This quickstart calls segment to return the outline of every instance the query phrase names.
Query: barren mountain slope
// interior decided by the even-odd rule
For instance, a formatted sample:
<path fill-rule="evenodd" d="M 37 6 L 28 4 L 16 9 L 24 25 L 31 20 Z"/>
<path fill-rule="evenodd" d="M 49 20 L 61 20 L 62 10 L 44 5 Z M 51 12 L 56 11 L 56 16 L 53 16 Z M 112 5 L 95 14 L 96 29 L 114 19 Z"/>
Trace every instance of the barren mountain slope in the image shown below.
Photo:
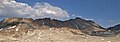
<path fill-rule="evenodd" d="M 120 35 L 115 35 L 114 32 L 110 31 L 107 31 L 103 29 L 100 29 L 103 27 L 101 27 L 93 22 L 94 21 L 83 20 L 79 18 L 74 19 L 66 21 L 51 20 L 47 19 L 46 21 L 46 19 L 42 19 L 38 20 L 37 21 L 30 18 L 8 18 L 4 19 L 4 20 L 0 22 L 0 42 L 120 42 Z M 85 26 L 80 26 L 83 25 Z M 73 22 L 75 23 L 72 23 Z M 81 28 L 82 27 L 84 28 Z M 86 32 L 88 33 L 85 33 Z M 91 35 L 93 36 L 90 36 Z"/>

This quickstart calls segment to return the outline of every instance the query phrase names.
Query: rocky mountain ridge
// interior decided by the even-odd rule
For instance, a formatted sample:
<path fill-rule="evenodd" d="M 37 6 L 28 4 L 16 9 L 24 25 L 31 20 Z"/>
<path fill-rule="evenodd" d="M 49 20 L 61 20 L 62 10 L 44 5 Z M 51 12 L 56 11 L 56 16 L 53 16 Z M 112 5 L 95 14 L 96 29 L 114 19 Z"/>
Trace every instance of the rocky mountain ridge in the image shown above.
<path fill-rule="evenodd" d="M 11 30 L 12 27 L 12 29 L 15 28 L 13 31 L 17 31 L 15 30 L 19 31 L 17 29 L 19 28 L 20 31 L 24 30 L 23 31 L 29 30 L 33 29 L 31 30 L 35 29 L 39 29 L 43 28 L 43 26 L 47 28 L 65 28 L 63 27 L 68 28 L 79 30 L 84 33 L 87 34 L 95 36 L 109 36 L 113 35 L 111 36 L 115 35 L 114 32 L 109 31 L 109 28 L 108 30 L 102 29 L 100 29 L 104 27 L 101 27 L 98 23 L 97 25 L 94 21 L 90 20 L 85 20 L 81 18 L 77 17 L 77 18 L 64 21 L 62 21 L 54 19 L 46 18 L 33 20 L 32 18 L 6 18 L 0 22 L 0 26 L 1 30 L 7 31 L 5 30 Z M 24 29 L 21 29 L 22 28 Z"/>
<path fill-rule="evenodd" d="M 112 27 L 109 27 L 108 30 L 115 33 L 115 34 L 119 34 L 120 32 L 120 24 L 116 25 Z"/>
<path fill-rule="evenodd" d="M 87 34 L 90 34 L 94 31 L 103 31 L 105 30 L 99 28 L 103 28 L 94 22 L 90 20 L 85 20 L 81 18 L 77 17 L 77 18 L 64 21 L 62 21 L 54 19 L 47 18 L 43 19 L 36 19 L 35 22 L 36 20 L 39 24 L 43 24 L 46 25 L 50 27 L 69 27 L 69 28 L 81 30 L 83 32 Z"/>

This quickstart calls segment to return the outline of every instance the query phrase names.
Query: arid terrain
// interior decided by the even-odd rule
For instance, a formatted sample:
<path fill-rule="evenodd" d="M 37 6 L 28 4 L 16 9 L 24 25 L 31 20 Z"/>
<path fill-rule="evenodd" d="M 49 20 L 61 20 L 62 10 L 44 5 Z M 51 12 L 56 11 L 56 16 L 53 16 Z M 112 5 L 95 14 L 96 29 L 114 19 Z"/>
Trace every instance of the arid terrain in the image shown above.
<path fill-rule="evenodd" d="M 18 33 L 19 37 L 17 37 L 17 33 L 13 35 L 6 36 L 2 35 L 0 35 L 0 42 L 120 42 L 120 36 L 110 37 L 104 37 L 90 36 L 83 33 L 78 30 L 70 29 L 56 29 L 52 28 L 54 29 L 50 28 L 52 29 L 45 29 L 37 30 L 29 31 L 26 33 L 23 32 L 23 34 L 22 32 L 20 36 Z"/>
<path fill-rule="evenodd" d="M 113 27 L 112 27 L 109 29 L 105 29 L 94 22 L 89 20 L 84 20 L 79 18 L 73 19 L 66 21 L 52 20 L 48 18 L 44 19 L 34 20 L 30 18 L 8 18 L 4 19 L 4 20 L 0 22 L 0 42 L 120 42 L 119 27 L 119 25 L 117 25 Z"/>
<path fill-rule="evenodd" d="M 120 0 L 0 0 L 0 42 L 120 42 Z"/>

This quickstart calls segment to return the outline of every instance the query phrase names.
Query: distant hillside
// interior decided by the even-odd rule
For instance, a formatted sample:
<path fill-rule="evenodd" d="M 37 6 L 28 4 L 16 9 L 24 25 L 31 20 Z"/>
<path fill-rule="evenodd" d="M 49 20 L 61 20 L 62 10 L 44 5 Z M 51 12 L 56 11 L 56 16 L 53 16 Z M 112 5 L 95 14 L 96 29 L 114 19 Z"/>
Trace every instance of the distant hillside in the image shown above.
<path fill-rule="evenodd" d="M 103 27 L 101 27 L 98 23 L 97 25 L 94 21 L 90 20 L 85 20 L 81 18 L 77 17 L 75 19 L 65 20 L 67 21 L 62 21 L 54 19 L 46 18 L 33 20 L 32 18 L 7 18 L 3 19 L 0 23 L 0 27 L 1 29 L 6 31 L 7 30 L 9 29 L 10 31 L 12 27 L 13 31 L 14 31 L 19 28 L 26 31 L 26 30 L 30 30 L 33 29 L 31 30 L 38 29 L 43 29 L 43 25 L 46 29 L 46 27 L 49 28 L 67 28 L 79 30 L 84 33 L 89 35 L 96 36 L 111 36 L 116 35 L 112 32 L 108 32 L 110 31 L 107 29 L 103 29 Z M 14 26 L 14 30 L 13 28 Z M 15 28 L 16 27 L 18 28 Z"/>

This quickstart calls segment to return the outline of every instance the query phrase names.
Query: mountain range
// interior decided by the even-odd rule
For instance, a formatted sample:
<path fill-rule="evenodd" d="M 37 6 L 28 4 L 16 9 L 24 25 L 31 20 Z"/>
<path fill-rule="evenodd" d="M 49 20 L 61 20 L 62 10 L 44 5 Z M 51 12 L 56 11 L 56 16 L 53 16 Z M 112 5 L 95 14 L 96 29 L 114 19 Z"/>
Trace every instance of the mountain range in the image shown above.
<path fill-rule="evenodd" d="M 103 27 L 91 20 L 87 20 L 77 17 L 74 19 L 72 19 L 63 21 L 54 19 L 46 18 L 39 19 L 25 18 L 7 18 L 3 19 L 0 23 L 0 29 L 1 31 L 0 32 L 3 32 L 0 34 L 4 35 L 2 34 L 7 35 L 8 35 L 6 31 L 9 31 L 11 33 L 9 35 L 15 32 L 15 31 L 19 31 L 26 32 L 29 30 L 39 29 L 52 28 L 69 28 L 79 30 L 83 33 L 86 34 L 93 36 L 105 36 L 103 37 L 111 36 L 115 36 L 119 34 L 120 32 L 120 24 L 117 25 L 112 27 L 106 28 Z"/>

